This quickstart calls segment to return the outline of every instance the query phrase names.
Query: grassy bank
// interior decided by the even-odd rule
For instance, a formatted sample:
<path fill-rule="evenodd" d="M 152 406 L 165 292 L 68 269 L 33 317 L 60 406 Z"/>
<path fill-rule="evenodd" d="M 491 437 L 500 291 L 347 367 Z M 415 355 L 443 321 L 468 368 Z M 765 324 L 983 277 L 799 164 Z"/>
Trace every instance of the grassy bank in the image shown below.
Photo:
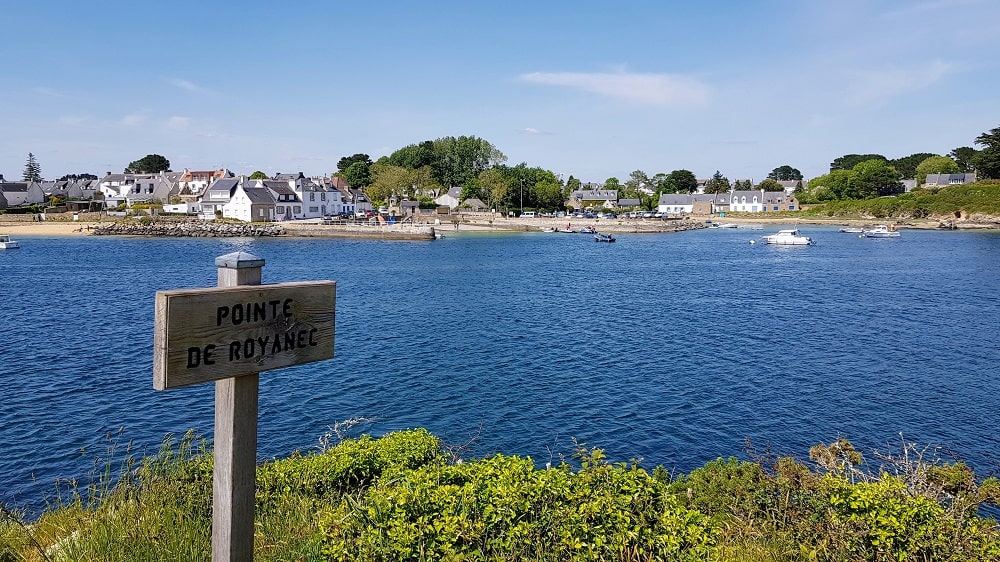
<path fill-rule="evenodd" d="M 1000 560 L 1000 536 L 995 521 L 977 516 L 979 504 L 1000 499 L 1000 483 L 991 478 L 980 482 L 966 465 L 944 463 L 911 444 L 901 443 L 897 454 L 877 456 L 870 464 L 845 440 L 812 448 L 808 465 L 794 459 L 752 455 L 750 461 L 721 458 L 687 474 L 671 475 L 661 468 L 648 471 L 633 463 L 607 464 L 601 450 L 579 446 L 572 458 L 554 467 L 538 468 L 530 459 L 500 455 L 462 463 L 425 430 L 346 440 L 321 452 L 263 463 L 257 470 L 255 553 L 257 560 L 763 560 Z M 204 446 L 189 435 L 176 443 L 167 441 L 157 457 L 123 460 L 115 471 L 105 470 L 89 485 L 67 485 L 38 519 L 27 523 L 8 511 L 0 523 L 0 560 L 209 560 L 212 461 Z"/>
<path fill-rule="evenodd" d="M 1000 217 L 1000 180 L 988 180 L 966 185 L 958 185 L 929 189 L 919 189 L 898 196 L 864 200 L 833 201 L 810 205 L 802 212 L 803 216 L 852 218 L 851 217 L 891 219 L 954 218 L 965 218 L 975 215 L 982 215 L 990 217 Z"/>

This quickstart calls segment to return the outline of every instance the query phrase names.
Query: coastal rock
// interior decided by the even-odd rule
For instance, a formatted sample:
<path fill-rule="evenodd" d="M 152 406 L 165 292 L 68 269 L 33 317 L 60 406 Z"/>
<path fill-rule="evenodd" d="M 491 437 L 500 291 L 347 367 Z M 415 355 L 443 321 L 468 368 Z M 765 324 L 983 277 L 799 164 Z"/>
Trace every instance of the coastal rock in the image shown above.
<path fill-rule="evenodd" d="M 238 223 L 218 223 L 207 221 L 174 222 L 158 221 L 121 221 L 110 223 L 103 223 L 91 228 L 94 235 L 117 235 L 163 237 L 263 237 L 278 236 L 284 233 L 282 225 L 272 224 Z"/>

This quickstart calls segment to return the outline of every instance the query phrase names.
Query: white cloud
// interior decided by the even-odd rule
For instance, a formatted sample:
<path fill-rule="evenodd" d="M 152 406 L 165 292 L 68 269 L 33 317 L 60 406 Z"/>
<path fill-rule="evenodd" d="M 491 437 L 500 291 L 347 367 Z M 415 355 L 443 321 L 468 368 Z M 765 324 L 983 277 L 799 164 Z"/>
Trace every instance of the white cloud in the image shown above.
<path fill-rule="evenodd" d="M 527 82 L 557 86 L 563 86 L 649 105 L 665 106 L 670 105 L 699 105 L 707 102 L 710 91 L 709 87 L 696 79 L 679 75 L 631 73 L 624 72 L 612 73 L 551 73 L 535 72 L 521 75 L 520 79 Z"/>
<path fill-rule="evenodd" d="M 201 93 L 205 93 L 207 91 L 205 89 L 187 80 L 176 78 L 168 78 L 167 82 L 175 87 L 191 92 Z"/>

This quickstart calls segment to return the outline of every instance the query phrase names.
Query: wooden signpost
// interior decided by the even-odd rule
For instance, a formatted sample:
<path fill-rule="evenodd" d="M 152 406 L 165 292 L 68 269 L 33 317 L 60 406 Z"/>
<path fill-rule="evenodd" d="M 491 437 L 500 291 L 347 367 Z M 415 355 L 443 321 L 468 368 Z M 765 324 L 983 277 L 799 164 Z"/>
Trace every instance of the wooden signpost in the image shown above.
<path fill-rule="evenodd" d="M 218 288 L 160 291 L 156 293 L 153 380 L 155 389 L 162 390 L 216 380 L 213 494 L 212 557 L 215 562 L 251 560 L 253 556 L 258 380 L 261 371 L 332 358 L 334 353 L 336 284 L 332 280 L 261 285 L 261 270 L 265 260 L 244 252 L 236 252 L 215 258 L 218 269 Z"/>

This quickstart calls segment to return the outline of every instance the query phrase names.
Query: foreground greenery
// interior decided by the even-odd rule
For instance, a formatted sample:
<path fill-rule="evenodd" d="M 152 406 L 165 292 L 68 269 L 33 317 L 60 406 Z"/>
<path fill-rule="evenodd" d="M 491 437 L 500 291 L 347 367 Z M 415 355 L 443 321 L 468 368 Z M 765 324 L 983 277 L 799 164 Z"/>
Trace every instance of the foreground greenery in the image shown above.
<path fill-rule="evenodd" d="M 812 448 L 808 465 L 791 458 L 750 455 L 754 460 L 718 459 L 687 474 L 673 476 L 660 467 L 648 473 L 635 462 L 608 464 L 601 450 L 579 446 L 570 461 L 539 469 L 530 459 L 500 455 L 462 463 L 425 430 L 408 430 L 376 438 L 349 439 L 319 452 L 261 464 L 257 471 L 256 559 L 265 560 L 948 560 L 1000 560 L 1000 534 L 994 520 L 977 516 L 979 505 L 1000 499 L 1000 482 L 991 478 L 979 483 L 967 465 L 942 463 L 926 450 L 904 442 L 897 453 L 877 455 L 877 465 L 868 465 L 846 440 Z M 37 521 L 29 524 L 8 512 L 0 524 L 0 560 L 208 560 L 210 555 L 212 457 L 189 434 L 177 444 L 167 440 L 157 457 L 122 462 L 115 486 L 107 470 L 89 486 L 66 486 Z"/>

